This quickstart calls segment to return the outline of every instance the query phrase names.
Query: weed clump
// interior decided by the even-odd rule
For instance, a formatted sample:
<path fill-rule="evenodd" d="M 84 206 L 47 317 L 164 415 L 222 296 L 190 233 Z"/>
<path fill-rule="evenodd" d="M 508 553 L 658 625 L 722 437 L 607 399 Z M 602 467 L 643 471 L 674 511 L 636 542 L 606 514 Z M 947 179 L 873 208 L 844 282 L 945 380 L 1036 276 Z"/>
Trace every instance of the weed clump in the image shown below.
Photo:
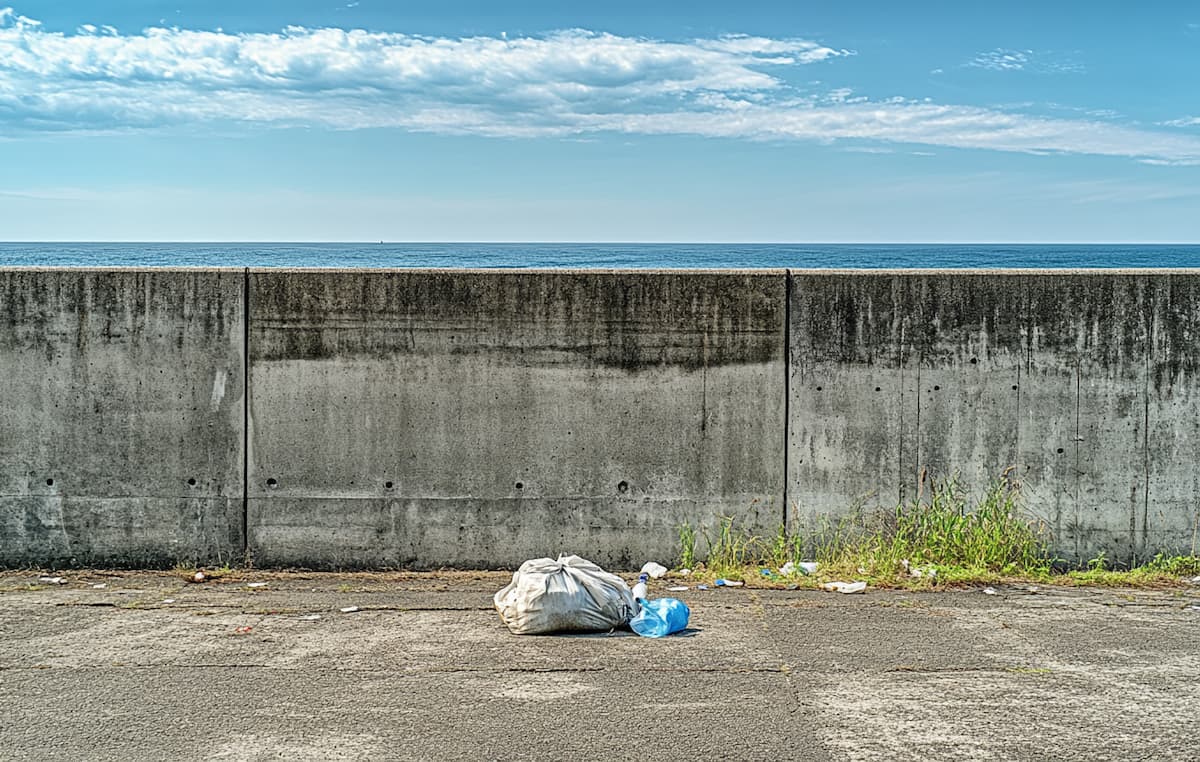
<path fill-rule="evenodd" d="M 747 567 L 756 566 L 775 570 L 790 562 L 812 559 L 818 563 L 823 578 L 857 578 L 885 584 L 929 585 L 941 581 L 982 581 L 1008 576 L 1046 576 L 1051 568 L 1044 525 L 1023 516 L 1017 487 L 1003 479 L 996 480 L 981 497 L 972 500 L 953 479 L 934 485 L 930 493 L 892 510 L 868 511 L 859 506 L 835 522 L 823 516 L 813 525 L 782 526 L 767 540 L 735 528 L 733 517 L 721 517 L 713 534 L 701 528 L 707 551 L 704 568 L 711 575 L 739 579 Z M 681 558 L 690 560 L 682 565 L 692 568 L 697 560 L 696 532 L 690 527 L 681 530 Z"/>

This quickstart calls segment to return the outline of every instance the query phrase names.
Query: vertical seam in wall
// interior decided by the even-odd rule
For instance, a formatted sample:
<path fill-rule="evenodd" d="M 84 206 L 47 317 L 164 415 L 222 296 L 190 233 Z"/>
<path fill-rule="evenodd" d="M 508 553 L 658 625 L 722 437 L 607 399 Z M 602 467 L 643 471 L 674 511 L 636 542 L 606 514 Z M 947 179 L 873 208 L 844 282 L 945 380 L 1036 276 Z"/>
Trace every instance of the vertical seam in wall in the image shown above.
<path fill-rule="evenodd" d="M 1079 554 L 1082 529 L 1079 522 L 1080 518 L 1079 493 L 1080 472 L 1079 467 L 1079 453 L 1082 443 L 1079 436 L 1079 422 L 1080 390 L 1082 386 L 1082 378 L 1084 378 L 1084 361 L 1080 358 L 1075 358 L 1075 467 L 1072 476 L 1075 482 L 1075 498 L 1073 502 L 1075 506 L 1075 559 L 1080 561 Z"/>
<path fill-rule="evenodd" d="M 913 433 L 915 474 L 910 473 L 909 479 L 915 475 L 918 479 L 915 495 L 919 498 L 923 496 L 923 489 L 924 483 L 921 477 L 924 471 L 922 452 L 921 418 L 922 386 L 923 343 L 918 339 L 913 353 L 916 359 L 916 396 L 915 419 Z M 924 314 L 918 314 L 918 321 L 924 328 Z M 919 303 L 923 306 L 925 294 L 919 293 Z M 922 285 L 922 281 L 918 281 L 918 285 Z"/>
<path fill-rule="evenodd" d="M 789 453 L 790 445 L 790 386 L 791 364 L 791 314 L 792 274 L 790 269 L 785 269 L 785 283 L 784 328 L 783 334 L 784 348 L 783 356 L 784 362 L 784 414 L 783 437 L 783 485 L 782 494 L 783 498 L 782 515 L 785 537 L 790 532 L 789 517 L 789 499 L 788 490 L 790 478 Z"/>
<path fill-rule="evenodd" d="M 1143 430 L 1143 470 L 1144 484 L 1142 525 L 1141 529 L 1142 543 L 1139 551 L 1136 536 L 1131 539 L 1134 550 L 1133 564 L 1139 563 L 1148 552 L 1149 545 L 1148 528 L 1148 520 L 1150 476 L 1149 429 L 1150 391 L 1152 362 L 1151 357 L 1155 347 L 1153 330 L 1155 304 L 1150 300 L 1148 320 L 1146 326 L 1146 338 L 1144 357 L 1144 386 L 1143 395 L 1144 407 Z M 1170 299 L 1169 276 L 1167 298 Z"/>
<path fill-rule="evenodd" d="M 905 342 L 907 334 L 907 326 L 904 320 L 904 316 L 899 314 L 899 302 L 897 298 L 897 281 L 893 275 L 891 292 L 893 325 L 898 326 L 899 337 L 893 336 L 898 342 L 895 348 L 896 367 L 899 372 L 898 401 L 899 418 L 898 429 L 899 434 L 896 441 L 897 457 L 896 490 L 897 488 L 896 505 L 902 505 L 905 501 L 905 434 L 905 391 L 907 380 L 907 364 L 905 358 Z"/>
<path fill-rule="evenodd" d="M 249 454 L 249 393 L 250 359 L 249 346 L 251 305 L 250 304 L 250 267 L 244 269 L 243 290 L 243 395 L 243 422 L 242 481 L 243 485 L 242 506 L 242 542 L 243 560 L 249 560 L 248 516 L 248 499 L 249 489 L 248 476 Z"/>
<path fill-rule="evenodd" d="M 1022 462 L 1021 447 L 1021 398 L 1023 378 L 1022 371 L 1023 358 L 1025 346 L 1022 340 L 1022 332 L 1025 321 L 1025 307 L 1026 301 L 1023 289 L 1029 285 L 1022 279 L 1022 296 L 1017 299 L 1019 305 L 1017 315 L 1018 326 L 1017 333 L 1017 346 L 1014 352 L 1016 363 L 1016 398 L 1015 439 L 1014 462 L 1010 464 L 1013 468 L 1013 478 L 1009 478 L 1009 484 L 1017 484 L 1018 490 L 1023 486 L 1021 466 Z"/>

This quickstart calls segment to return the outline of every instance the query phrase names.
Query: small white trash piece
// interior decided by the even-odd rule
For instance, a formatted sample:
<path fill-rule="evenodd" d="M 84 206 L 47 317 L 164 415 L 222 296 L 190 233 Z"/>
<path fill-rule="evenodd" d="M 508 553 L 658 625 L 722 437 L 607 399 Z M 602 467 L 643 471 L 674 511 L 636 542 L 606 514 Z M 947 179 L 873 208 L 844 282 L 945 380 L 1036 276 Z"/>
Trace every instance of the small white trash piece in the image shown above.
<path fill-rule="evenodd" d="M 790 576 L 798 570 L 806 575 L 811 575 L 816 573 L 818 566 L 818 562 L 792 562 L 790 561 L 778 569 L 781 575 Z"/>
<path fill-rule="evenodd" d="M 830 592 L 837 592 L 846 594 L 863 593 L 867 588 L 867 583 L 864 581 L 855 582 L 851 583 L 847 582 L 835 582 L 824 583 L 821 588 Z"/>
<path fill-rule="evenodd" d="M 39 582 L 50 584 L 65 584 L 66 580 L 61 577 L 57 577 L 43 576 L 39 578 Z"/>
<path fill-rule="evenodd" d="M 987 595 L 993 595 L 991 596 L 997 595 L 997 591 L 991 587 L 987 587 L 982 590 L 982 592 Z"/>
<path fill-rule="evenodd" d="M 647 562 L 641 569 L 640 573 L 644 573 L 655 579 L 663 577 L 668 572 L 667 568 L 654 562 Z"/>
<path fill-rule="evenodd" d="M 107 585 L 106 583 L 98 583 L 91 585 L 92 589 L 106 589 Z"/>
<path fill-rule="evenodd" d="M 175 603 L 175 599 L 171 598 L 169 598 L 162 600 L 161 604 L 171 604 Z"/>
<path fill-rule="evenodd" d="M 304 615 L 299 617 L 300 620 L 305 621 L 315 621 L 321 619 L 321 615 L 317 614 L 311 614 L 309 615 Z"/>
<path fill-rule="evenodd" d="M 269 584 L 266 582 L 252 582 L 247 584 L 247 588 L 260 588 L 265 587 Z"/>
<path fill-rule="evenodd" d="M 686 586 L 671 586 L 666 589 L 671 592 L 682 592 L 690 589 Z"/>
<path fill-rule="evenodd" d="M 358 612 L 360 609 L 356 606 L 345 607 L 340 609 L 340 613 L 351 613 Z"/>

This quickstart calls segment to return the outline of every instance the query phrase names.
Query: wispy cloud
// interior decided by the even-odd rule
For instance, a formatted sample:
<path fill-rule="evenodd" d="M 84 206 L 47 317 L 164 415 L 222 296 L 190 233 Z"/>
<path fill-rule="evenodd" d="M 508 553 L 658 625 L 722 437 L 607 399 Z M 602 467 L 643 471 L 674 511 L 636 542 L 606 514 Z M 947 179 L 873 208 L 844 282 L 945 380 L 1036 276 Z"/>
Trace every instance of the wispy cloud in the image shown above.
<path fill-rule="evenodd" d="M 1056 53 L 1002 48 L 998 48 L 980 53 L 963 66 L 997 71 L 1030 71 L 1042 73 L 1085 73 L 1086 69 L 1083 65 L 1069 58 Z"/>
<path fill-rule="evenodd" d="M 107 27 L 85 27 L 74 33 L 51 32 L 8 9 L 0 11 L 0 127 L 6 134 L 158 128 L 193 123 L 240 122 L 272 126 L 313 125 L 345 130 L 382 127 L 441 133 L 510 137 L 587 137 L 602 133 L 653 135 L 679 134 L 753 140 L 870 141 L 1036 153 L 1065 152 L 1110 155 L 1174 163 L 1200 162 L 1200 137 L 1081 118 L 1054 118 L 1017 113 L 1010 109 L 950 105 L 900 98 L 871 100 L 846 88 L 821 90 L 792 86 L 784 77 L 798 67 L 832 61 L 853 52 L 807 40 L 736 35 L 676 42 L 574 30 L 540 36 L 445 38 L 329 28 L 290 27 L 277 34 L 237 34 L 158 27 L 129 35 Z"/>
<path fill-rule="evenodd" d="M 1200 126 L 1200 117 L 1194 117 L 1190 116 L 1158 123 L 1163 126 L 1180 127 Z"/>

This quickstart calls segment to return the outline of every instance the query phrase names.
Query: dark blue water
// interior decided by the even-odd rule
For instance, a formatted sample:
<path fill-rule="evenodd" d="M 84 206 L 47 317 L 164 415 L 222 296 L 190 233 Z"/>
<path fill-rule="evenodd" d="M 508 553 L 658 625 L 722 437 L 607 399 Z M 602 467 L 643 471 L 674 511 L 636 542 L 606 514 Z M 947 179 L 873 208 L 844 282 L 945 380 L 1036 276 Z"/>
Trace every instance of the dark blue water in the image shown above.
<path fill-rule="evenodd" d="M 999 245 L 891 244 L 887 245 L 823 244 L 637 244 L 455 243 L 208 243 L 0 243 L 0 266 L 136 266 L 334 267 L 645 268 L 1051 268 L 1200 267 L 1200 245 Z"/>

